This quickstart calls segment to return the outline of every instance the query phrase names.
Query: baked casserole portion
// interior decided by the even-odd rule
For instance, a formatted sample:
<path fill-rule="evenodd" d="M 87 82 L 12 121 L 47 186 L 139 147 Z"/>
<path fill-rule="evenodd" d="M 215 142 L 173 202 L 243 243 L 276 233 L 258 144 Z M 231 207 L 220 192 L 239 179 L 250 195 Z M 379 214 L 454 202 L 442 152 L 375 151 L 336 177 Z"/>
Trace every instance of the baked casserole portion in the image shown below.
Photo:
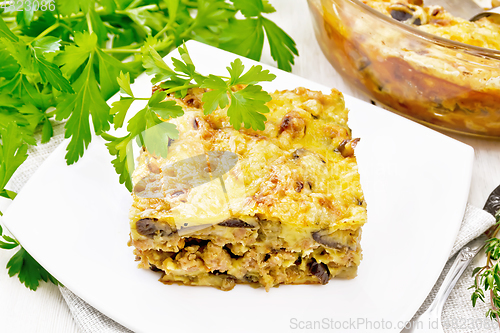
<path fill-rule="evenodd" d="M 498 50 L 500 50 L 500 23 L 491 16 L 472 22 L 453 16 L 441 6 L 425 6 L 421 0 L 308 0 L 315 24 L 315 29 L 320 46 L 330 62 L 348 81 L 377 101 L 394 111 L 412 119 L 441 128 L 483 136 L 500 137 L 500 67 Z"/>
<path fill-rule="evenodd" d="M 413 118 L 442 127 L 475 134 L 500 137 L 500 66 L 497 57 L 488 57 L 475 50 L 465 51 L 417 41 L 389 30 L 378 29 L 371 26 L 366 26 L 359 42 L 367 45 L 361 57 L 366 57 L 362 75 L 363 80 L 378 100 Z M 493 16 L 485 17 L 473 22 L 454 16 L 439 5 L 424 6 L 421 0 L 362 0 L 362 2 L 385 15 L 425 32 L 454 41 L 494 50 L 500 50 L 500 21 Z M 368 42 L 364 40 L 372 29 L 379 34 Z M 360 21 L 358 27 L 367 24 Z"/>
<path fill-rule="evenodd" d="M 230 124 L 225 109 L 218 109 L 209 115 L 204 115 L 202 108 L 202 89 L 190 90 L 184 99 L 175 99 L 184 109 L 184 116 L 168 121 L 178 126 L 179 138 L 171 143 L 167 157 L 155 156 L 143 148 L 133 175 L 133 203 L 130 213 L 131 241 L 140 267 L 162 272 L 161 282 L 210 286 L 230 291 L 238 282 L 268 288 L 282 284 L 326 284 L 333 276 L 353 278 L 361 259 L 360 239 L 362 226 L 366 221 L 366 205 L 361 188 L 354 150 L 358 139 L 352 139 L 347 123 L 347 113 L 342 94 L 334 89 L 329 96 L 302 88 L 291 91 L 280 91 L 272 94 L 265 129 L 261 131 L 246 129 L 235 130 Z"/>

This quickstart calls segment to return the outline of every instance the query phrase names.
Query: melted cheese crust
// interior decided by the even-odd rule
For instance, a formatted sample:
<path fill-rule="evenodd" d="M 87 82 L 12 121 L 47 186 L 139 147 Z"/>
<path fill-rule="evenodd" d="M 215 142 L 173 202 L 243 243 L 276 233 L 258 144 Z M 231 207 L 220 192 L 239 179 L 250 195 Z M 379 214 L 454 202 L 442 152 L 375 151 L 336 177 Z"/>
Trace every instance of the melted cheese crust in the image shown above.
<path fill-rule="evenodd" d="M 156 160 L 161 168 L 207 151 L 229 151 L 239 156 L 237 175 L 229 175 L 242 178 L 244 182 L 244 195 L 236 200 L 239 204 L 232 206 L 232 216 L 261 216 L 271 220 L 277 220 L 291 228 L 312 228 L 317 230 L 327 228 L 331 230 L 357 228 L 366 223 L 366 212 L 363 195 L 354 155 L 344 157 L 337 148 L 345 140 L 351 140 L 350 131 L 347 125 L 347 113 L 342 94 L 334 89 L 330 95 L 299 88 L 294 91 L 281 91 L 272 94 L 273 100 L 267 104 L 270 108 L 264 132 L 247 129 L 235 130 L 230 124 L 225 109 L 219 109 L 206 117 L 201 109 L 179 102 L 185 110 L 185 116 L 171 120 L 177 127 L 180 133 L 179 138 L 171 145 L 168 158 Z M 198 207 L 199 213 L 210 210 L 215 201 L 208 193 L 214 193 L 223 196 L 211 187 L 191 187 L 186 199 L 188 206 L 193 197 L 203 195 L 205 199 Z M 172 216 L 172 207 L 180 204 L 178 200 L 169 200 L 170 210 L 165 210 L 163 206 L 151 205 L 149 201 L 144 201 L 141 208 L 149 207 L 145 214 L 138 212 L 137 217 L 153 216 L 166 219 Z M 152 159 L 144 154 L 133 176 L 134 183 L 151 174 L 146 159 Z M 177 174 L 176 183 L 164 190 L 165 197 L 174 192 L 184 190 Z M 202 91 L 194 91 L 192 95 L 201 100 Z"/>

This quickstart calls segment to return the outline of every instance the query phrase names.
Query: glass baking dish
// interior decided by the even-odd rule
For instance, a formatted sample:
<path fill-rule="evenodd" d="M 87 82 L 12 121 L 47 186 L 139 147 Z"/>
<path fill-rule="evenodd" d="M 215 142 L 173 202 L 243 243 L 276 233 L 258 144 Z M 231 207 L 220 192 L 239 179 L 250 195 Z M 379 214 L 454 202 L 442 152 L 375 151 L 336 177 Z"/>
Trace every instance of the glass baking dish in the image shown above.
<path fill-rule="evenodd" d="M 317 39 L 324 53 L 330 62 L 341 75 L 372 98 L 388 106 L 391 110 L 417 121 L 436 127 L 468 134 L 500 138 L 500 51 L 465 44 L 429 34 L 409 25 L 402 23 L 380 13 L 357 0 L 308 0 L 310 10 L 312 14 Z"/>

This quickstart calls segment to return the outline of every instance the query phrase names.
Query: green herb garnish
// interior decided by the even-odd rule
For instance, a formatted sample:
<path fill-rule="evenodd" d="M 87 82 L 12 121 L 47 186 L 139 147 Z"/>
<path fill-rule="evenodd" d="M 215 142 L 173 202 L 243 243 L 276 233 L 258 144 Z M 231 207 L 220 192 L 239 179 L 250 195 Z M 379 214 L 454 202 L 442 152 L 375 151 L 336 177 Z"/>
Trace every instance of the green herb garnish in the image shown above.
<path fill-rule="evenodd" d="M 265 115 L 270 109 L 264 104 L 271 100 L 271 96 L 256 83 L 274 80 L 276 76 L 267 70 L 263 70 L 261 65 L 253 66 L 245 73 L 241 59 L 236 59 L 227 67 L 229 78 L 213 75 L 204 76 L 197 72 L 186 47 L 178 47 L 181 59 L 172 58 L 174 69 L 170 68 L 153 49 L 143 55 L 144 66 L 149 74 L 155 75 L 151 80 L 153 84 L 163 81 L 160 85 L 161 90 L 156 90 L 152 97 L 135 97 L 131 89 L 128 75 L 120 73 L 119 82 L 122 94 L 121 99 L 113 104 L 111 113 L 115 115 L 115 128 L 123 127 L 123 120 L 133 101 L 138 100 L 148 100 L 147 105 L 129 120 L 127 128 L 128 134 L 124 137 L 115 137 L 105 133 L 102 137 L 108 141 L 107 146 L 111 154 L 117 157 L 113 161 L 114 168 L 120 176 L 120 180 L 131 192 L 132 188 L 130 176 L 133 170 L 130 143 L 134 138 L 138 138 L 140 146 L 146 146 L 150 152 L 162 156 L 166 156 L 170 139 L 178 139 L 178 132 L 174 125 L 163 121 L 184 115 L 182 108 L 173 101 L 164 101 L 168 94 L 174 93 L 178 97 L 184 97 L 189 89 L 197 87 L 208 89 L 202 97 L 204 113 L 208 115 L 219 107 L 224 108 L 228 106 L 227 112 L 232 126 L 236 129 L 240 129 L 242 124 L 247 128 L 258 130 L 264 130 Z M 233 91 L 232 88 L 239 85 L 245 85 L 244 89 Z"/>
<path fill-rule="evenodd" d="M 474 289 L 471 298 L 473 306 L 475 307 L 478 300 L 485 302 L 485 294 L 489 294 L 490 303 L 490 307 L 486 313 L 486 317 L 498 322 L 500 328 L 500 265 L 499 261 L 500 257 L 500 239 L 496 238 L 500 229 L 500 209 L 495 215 L 497 223 L 490 234 L 490 239 L 486 242 L 485 249 L 486 256 L 487 256 L 485 265 L 481 267 L 476 267 L 473 271 L 472 276 L 474 279 L 474 284 L 468 289 Z"/>
<path fill-rule="evenodd" d="M 20 246 L 20 248 L 7 263 L 8 272 L 9 276 L 18 275 L 19 280 L 28 288 L 35 291 L 38 288 L 40 281 L 51 282 L 56 285 L 62 285 L 40 265 L 35 260 L 20 244 L 17 240 L 7 235 L 4 235 L 2 227 L 0 225 L 0 248 L 10 250 Z"/>

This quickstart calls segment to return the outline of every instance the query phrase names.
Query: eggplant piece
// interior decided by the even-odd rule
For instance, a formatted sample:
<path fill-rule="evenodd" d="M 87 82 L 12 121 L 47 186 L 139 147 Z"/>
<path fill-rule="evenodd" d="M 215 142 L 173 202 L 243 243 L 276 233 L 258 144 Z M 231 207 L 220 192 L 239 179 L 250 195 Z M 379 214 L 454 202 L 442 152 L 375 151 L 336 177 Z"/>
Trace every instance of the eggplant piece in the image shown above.
<path fill-rule="evenodd" d="M 326 230 L 321 230 L 312 233 L 312 237 L 316 242 L 321 244 L 329 248 L 341 250 L 356 250 L 356 248 L 353 248 L 348 245 L 342 243 L 337 240 L 336 238 L 332 237 L 332 235 L 328 234 Z"/>
<path fill-rule="evenodd" d="M 193 123 L 193 129 L 198 130 L 199 128 L 199 123 L 197 118 L 194 118 Z"/>
<path fill-rule="evenodd" d="M 328 267 L 328 266 L 323 263 L 319 263 L 314 260 L 313 260 L 310 265 L 310 270 L 311 274 L 317 276 L 320 281 L 320 282 L 323 286 L 329 282 L 330 274 Z"/>
<path fill-rule="evenodd" d="M 154 272 L 162 272 L 162 269 L 161 269 L 154 265 L 150 263 L 149 266 L 150 264 L 150 270 Z"/>
<path fill-rule="evenodd" d="M 407 21 L 412 18 L 413 18 L 413 15 L 410 13 L 404 10 L 398 10 L 394 9 L 390 11 L 390 14 L 392 18 L 401 22 L 403 22 Z"/>
<path fill-rule="evenodd" d="M 219 223 L 218 225 L 221 226 L 235 228 L 254 228 L 254 226 L 240 219 L 235 218 L 231 218 Z"/>
<path fill-rule="evenodd" d="M 160 223 L 157 219 L 153 218 L 147 218 L 136 221 L 136 229 L 138 233 L 149 238 L 153 238 L 157 233 L 162 237 L 168 236 L 172 234 L 172 229 L 168 224 L 164 224 Z"/>

